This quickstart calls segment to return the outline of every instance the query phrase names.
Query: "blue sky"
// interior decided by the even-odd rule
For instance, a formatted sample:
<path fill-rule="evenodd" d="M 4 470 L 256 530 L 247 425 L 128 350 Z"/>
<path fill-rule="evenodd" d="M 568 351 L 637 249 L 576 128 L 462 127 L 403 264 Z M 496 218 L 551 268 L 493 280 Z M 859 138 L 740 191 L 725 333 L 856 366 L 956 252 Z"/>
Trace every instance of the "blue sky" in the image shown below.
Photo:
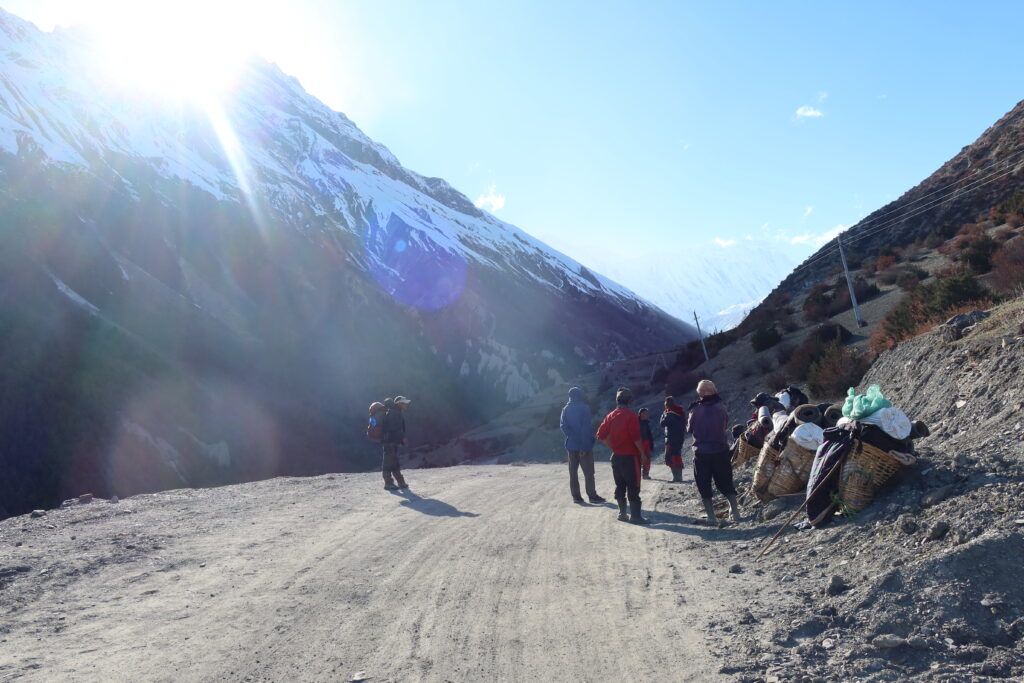
<path fill-rule="evenodd" d="M 308 90 L 347 115 L 416 172 L 443 177 L 501 217 L 598 269 L 621 254 L 637 256 L 676 249 L 764 237 L 806 254 L 837 225 L 849 225 L 917 183 L 1009 110 L 1022 96 L 1019 47 L 1011 28 L 1024 22 L 1024 2 L 747 2 L 516 2 L 295 1 L 248 3 L 243 13 L 263 19 L 252 31 L 254 48 L 302 81 Z M 47 27 L 94 20 L 100 0 L 0 0 L 3 7 Z M 198 22 L 213 0 L 190 8 Z"/>

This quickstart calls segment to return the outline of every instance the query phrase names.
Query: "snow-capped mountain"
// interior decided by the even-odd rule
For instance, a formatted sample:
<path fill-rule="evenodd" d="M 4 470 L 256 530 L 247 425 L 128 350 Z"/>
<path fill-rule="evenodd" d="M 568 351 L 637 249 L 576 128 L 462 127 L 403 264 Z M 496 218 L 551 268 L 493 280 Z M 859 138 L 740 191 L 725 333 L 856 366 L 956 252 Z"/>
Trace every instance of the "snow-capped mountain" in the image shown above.
<path fill-rule="evenodd" d="M 789 274 L 803 257 L 797 250 L 770 241 L 743 239 L 723 246 L 715 243 L 693 247 L 680 246 L 676 251 L 664 250 L 647 256 L 628 259 L 618 256 L 613 262 L 596 264 L 610 277 L 628 284 L 631 290 L 675 317 L 690 321 L 695 311 L 705 332 L 732 328 Z"/>
<path fill-rule="evenodd" d="M 178 104 L 112 86 L 94 58 L 94 44 L 76 31 L 46 32 L 0 11 L 0 345 L 9 350 L 1 393 L 21 399 L 19 410 L 0 410 L 0 431 L 13 436 L 2 467 L 47 454 L 19 486 L 30 494 L 0 491 L 0 499 L 15 507 L 87 488 L 110 493 L 366 466 L 372 450 L 361 436 L 368 402 L 401 392 L 415 400 L 410 420 L 413 443 L 446 438 L 602 360 L 670 347 L 694 334 L 692 329 L 619 285 L 479 209 L 444 181 L 410 172 L 387 150 L 271 64 L 251 61 L 235 86 L 215 107 Z"/>

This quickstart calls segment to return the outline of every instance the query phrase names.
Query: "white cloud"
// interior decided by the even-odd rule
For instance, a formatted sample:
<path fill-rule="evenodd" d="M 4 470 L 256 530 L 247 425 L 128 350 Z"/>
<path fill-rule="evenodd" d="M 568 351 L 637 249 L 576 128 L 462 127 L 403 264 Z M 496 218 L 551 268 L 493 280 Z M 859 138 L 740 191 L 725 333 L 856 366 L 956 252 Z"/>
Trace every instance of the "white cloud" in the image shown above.
<path fill-rule="evenodd" d="M 822 103 L 823 102 L 827 99 L 829 95 L 828 91 L 819 91 L 817 99 L 818 103 Z"/>
<path fill-rule="evenodd" d="M 848 228 L 850 226 L 843 224 L 839 224 L 833 228 L 817 235 L 814 240 L 815 246 L 821 246 L 835 238 Z"/>
<path fill-rule="evenodd" d="M 734 239 L 724 239 L 717 237 L 712 241 L 717 245 L 722 248 L 727 248 L 736 245 L 737 241 Z"/>
<path fill-rule="evenodd" d="M 780 238 L 792 245 L 812 244 L 818 247 L 823 246 L 849 227 L 844 224 L 839 224 L 833 228 L 821 233 L 804 233 L 793 236 L 784 236 L 780 235 Z"/>
<path fill-rule="evenodd" d="M 487 193 L 478 196 L 474 203 L 477 208 L 488 210 L 492 213 L 496 213 L 504 207 L 506 202 L 505 196 L 497 192 L 495 183 L 488 188 Z"/>
<path fill-rule="evenodd" d="M 809 205 L 805 207 L 803 214 L 803 218 L 805 219 L 809 217 L 813 212 L 814 211 L 814 207 L 813 205 Z"/>
<path fill-rule="evenodd" d="M 795 115 L 798 119 L 807 118 L 818 118 L 824 116 L 824 114 L 821 110 L 809 105 L 802 105 L 796 110 Z"/>

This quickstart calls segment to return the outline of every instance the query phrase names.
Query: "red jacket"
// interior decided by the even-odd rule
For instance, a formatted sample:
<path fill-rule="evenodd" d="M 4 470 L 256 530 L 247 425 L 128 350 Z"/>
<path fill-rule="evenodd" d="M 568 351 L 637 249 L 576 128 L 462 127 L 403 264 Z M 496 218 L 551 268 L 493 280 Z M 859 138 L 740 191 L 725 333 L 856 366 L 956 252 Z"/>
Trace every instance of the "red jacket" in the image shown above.
<path fill-rule="evenodd" d="M 640 422 L 637 413 L 626 407 L 620 406 L 608 414 L 599 426 L 597 433 L 597 438 L 602 441 L 607 441 L 614 455 L 626 455 L 638 456 L 642 455 L 635 444 L 641 440 Z"/>

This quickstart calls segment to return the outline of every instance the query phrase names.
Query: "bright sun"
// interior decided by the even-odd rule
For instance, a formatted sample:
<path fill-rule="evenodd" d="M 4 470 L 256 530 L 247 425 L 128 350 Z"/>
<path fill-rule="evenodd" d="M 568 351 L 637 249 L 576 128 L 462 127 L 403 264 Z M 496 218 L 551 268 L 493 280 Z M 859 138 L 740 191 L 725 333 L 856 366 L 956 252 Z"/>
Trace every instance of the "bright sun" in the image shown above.
<path fill-rule="evenodd" d="M 254 47 L 242 3 L 209 1 L 203 2 L 185 1 L 117 3 L 91 20 L 101 47 L 102 70 L 114 81 L 124 86 L 147 91 L 160 96 L 183 100 L 206 101 L 219 95 L 230 85 Z"/>

